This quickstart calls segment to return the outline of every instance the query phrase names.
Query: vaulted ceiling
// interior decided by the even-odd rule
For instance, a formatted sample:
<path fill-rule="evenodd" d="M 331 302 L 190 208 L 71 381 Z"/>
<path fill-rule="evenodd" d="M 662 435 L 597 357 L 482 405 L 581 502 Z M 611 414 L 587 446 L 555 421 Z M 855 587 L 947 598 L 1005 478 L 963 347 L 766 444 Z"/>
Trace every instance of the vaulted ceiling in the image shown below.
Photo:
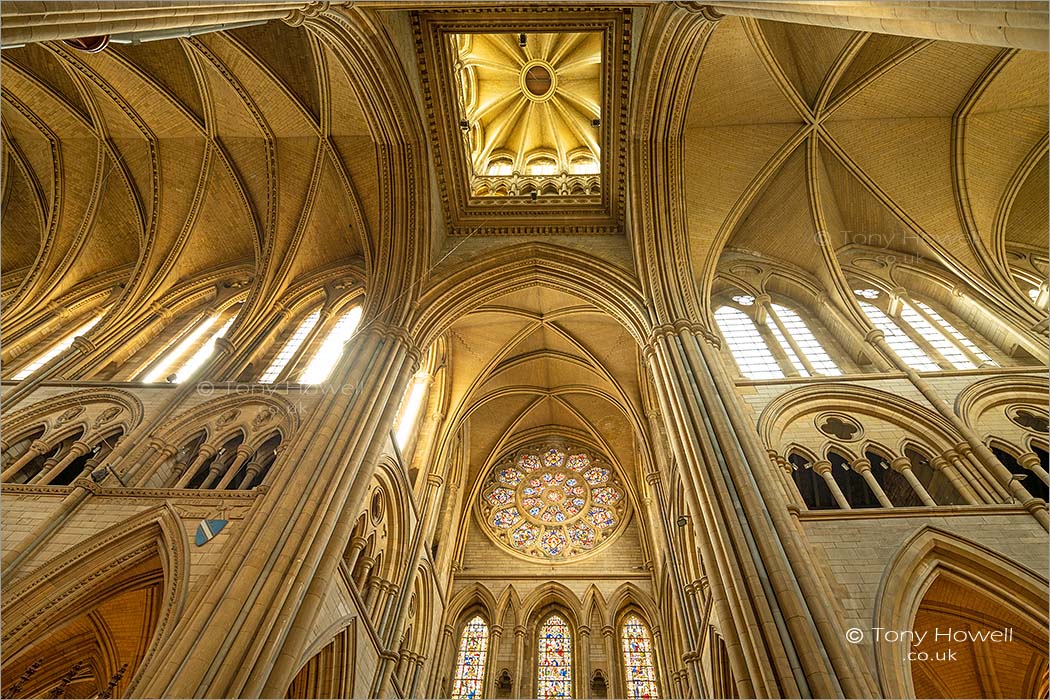
<path fill-rule="evenodd" d="M 752 252 L 787 264 L 832 289 L 848 249 L 874 248 L 888 260 L 935 263 L 986 288 L 994 288 L 1007 268 L 1005 248 L 1025 245 L 1046 249 L 1047 215 L 1047 54 L 766 21 L 726 17 L 719 22 L 703 50 L 683 133 L 686 209 L 690 255 L 702 298 L 708 294 L 723 250 Z"/>
<path fill-rule="evenodd" d="M 112 46 L 97 54 L 80 53 L 54 41 L 3 51 L 3 257 L 4 319 L 16 317 L 44 299 L 53 300 L 88 280 L 109 274 L 130 287 L 125 299 L 141 305 L 179 283 L 202 275 L 246 265 L 255 268 L 261 284 L 277 289 L 325 267 L 369 256 L 377 216 L 376 163 L 373 141 L 346 71 L 331 50 L 304 29 L 275 23 L 184 39 Z"/>
<path fill-rule="evenodd" d="M 4 323 L 41 309 L 80 286 L 124 283 L 124 303 L 139 307 L 186 280 L 236 269 L 269 296 L 321 270 L 375 258 L 381 215 L 377 137 L 357 98 L 362 86 L 350 76 L 342 59 L 309 28 L 273 21 L 258 26 L 82 53 L 55 41 L 3 51 L 2 299 Z M 1047 223 L 1047 54 L 731 17 L 714 24 L 682 103 L 681 173 L 631 169 L 623 143 L 645 136 L 608 131 L 635 122 L 602 113 L 601 158 L 629 176 L 681 178 L 688 261 L 701 299 L 708 297 L 724 251 L 744 251 L 777 260 L 829 289 L 840 283 L 847 251 L 867 247 L 945 267 L 985 289 L 1004 285 L 1011 250 L 1045 250 Z M 461 237 L 444 238 L 455 192 L 446 187 L 438 146 L 429 144 L 433 256 L 418 291 L 495 250 L 536 235 L 607 261 L 640 279 L 646 274 L 631 241 L 631 209 L 616 209 L 614 197 L 598 219 L 574 229 L 581 212 L 518 212 L 505 227 L 492 212 L 462 210 Z M 602 26 L 606 82 L 625 113 L 638 110 L 644 72 L 637 51 L 645 36 L 663 37 L 662 14 L 645 6 L 626 12 L 586 7 L 513 15 L 538 37 L 565 27 Z M 441 112 L 434 96 L 455 82 L 453 73 L 420 52 L 432 24 L 437 38 L 465 31 L 456 12 L 435 12 L 414 28 L 410 10 L 374 10 L 377 33 L 402 61 L 403 80 L 414 87 L 420 119 L 447 139 L 463 139 L 456 120 Z M 488 225 L 507 230 L 507 240 L 480 242 L 473 232 Z M 486 324 L 457 331 L 471 343 L 492 340 Z M 548 369 L 570 365 L 557 353 L 529 360 Z M 547 318 L 541 326 L 551 348 L 563 341 Z M 511 38 L 507 16 L 495 13 L 492 25 Z M 543 398 L 550 411 L 565 409 L 554 395 Z M 576 235 L 585 229 L 614 235 Z"/>

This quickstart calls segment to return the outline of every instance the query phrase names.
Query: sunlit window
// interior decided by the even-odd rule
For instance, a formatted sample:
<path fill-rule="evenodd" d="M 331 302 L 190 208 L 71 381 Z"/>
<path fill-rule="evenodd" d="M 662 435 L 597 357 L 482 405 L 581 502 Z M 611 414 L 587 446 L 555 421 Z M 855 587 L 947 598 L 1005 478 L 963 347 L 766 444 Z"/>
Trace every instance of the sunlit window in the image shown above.
<path fill-rule="evenodd" d="M 752 306 L 755 302 L 755 297 L 750 295 L 737 295 L 732 297 L 732 300 L 742 306 Z"/>
<path fill-rule="evenodd" d="M 880 294 L 878 290 L 869 288 L 863 289 L 855 289 L 854 292 L 856 295 L 869 300 L 873 300 L 878 298 Z"/>
<path fill-rule="evenodd" d="M 570 174 L 598 174 L 600 171 L 599 163 L 593 158 L 587 157 L 573 159 L 570 165 Z"/>
<path fill-rule="evenodd" d="M 316 384 L 326 381 L 338 361 L 342 356 L 345 344 L 351 337 L 359 324 L 362 312 L 361 307 L 355 307 L 343 315 L 328 334 L 304 371 L 300 379 L 300 383 L 311 384 Z"/>
<path fill-rule="evenodd" d="M 183 381 L 204 363 L 211 355 L 214 349 L 216 338 L 225 334 L 235 318 L 235 314 L 231 315 L 224 325 L 217 330 L 211 331 L 221 319 L 221 311 L 202 321 L 172 350 L 167 353 L 146 375 L 142 381 L 149 383 L 163 381 L 174 372 L 176 383 Z M 202 344 L 201 338 L 206 338 Z"/>
<path fill-rule="evenodd" d="M 887 343 L 890 347 L 908 366 L 921 371 L 936 371 L 940 368 L 897 324 L 878 308 L 871 304 L 864 302 L 860 302 L 861 308 L 875 327 L 883 332 Z"/>
<path fill-rule="evenodd" d="M 84 334 L 94 327 L 102 317 L 101 313 L 65 336 L 46 351 L 16 373 L 12 379 L 21 380 L 27 377 L 66 350 L 71 347 L 75 338 Z"/>
<path fill-rule="evenodd" d="M 537 698 L 572 698 L 572 662 L 571 635 L 567 622 L 559 614 L 551 614 L 539 629 L 538 645 Z"/>
<path fill-rule="evenodd" d="M 768 314 L 766 320 L 767 327 L 776 340 L 796 371 L 802 376 L 810 376 L 809 372 L 785 337 L 781 332 L 771 314 Z"/>
<path fill-rule="evenodd" d="M 723 306 L 716 310 L 715 318 L 721 332 L 734 359 L 745 376 L 753 379 L 780 378 L 784 376 L 779 364 L 764 341 L 753 321 L 741 311 L 729 306 Z"/>
<path fill-rule="evenodd" d="M 931 307 L 922 302 L 916 302 L 916 305 L 924 311 L 929 316 L 958 344 L 970 351 L 984 363 L 993 366 L 999 366 L 996 362 L 967 337 L 958 330 Z"/>
<path fill-rule="evenodd" d="M 972 369 L 976 366 L 969 360 L 959 347 L 954 344 L 946 335 L 931 324 L 908 303 L 903 302 L 900 317 L 907 323 L 943 357 L 956 369 Z"/>
<path fill-rule="evenodd" d="M 396 442 L 399 449 L 404 449 L 416 426 L 424 401 L 428 384 L 426 373 L 416 375 L 409 388 L 401 408 L 400 416 L 395 433 Z"/>
<path fill-rule="evenodd" d="M 624 661 L 626 689 L 628 698 L 659 698 L 658 693 L 652 641 L 648 630 L 643 621 L 636 615 L 630 615 L 624 621 L 622 628 L 622 645 Z"/>
<path fill-rule="evenodd" d="M 214 351 L 217 338 L 225 335 L 235 320 L 235 316 L 231 316 L 220 329 L 213 333 L 204 344 L 200 346 L 194 354 L 187 360 L 182 365 L 176 372 L 175 383 L 180 383 L 189 377 L 210 358 Z"/>
<path fill-rule="evenodd" d="M 486 174 L 492 176 L 507 176 L 512 174 L 513 170 L 513 164 L 511 160 L 506 158 L 498 158 L 490 161 L 486 170 Z"/>
<path fill-rule="evenodd" d="M 527 174 L 532 175 L 554 175 L 558 173 L 557 164 L 554 160 L 546 158 L 539 158 L 532 161 L 527 165 L 526 170 Z"/>
<path fill-rule="evenodd" d="M 452 699 L 472 699 L 482 697 L 485 668 L 487 657 L 489 630 L 487 624 L 481 616 L 476 616 L 467 622 L 462 634 L 457 661 L 452 695 Z"/>
<path fill-rule="evenodd" d="M 260 379 L 260 383 L 271 383 L 275 381 L 318 322 L 320 315 L 320 309 L 317 309 L 303 320 L 295 331 L 282 348 Z"/>
<path fill-rule="evenodd" d="M 769 304 L 771 308 L 815 371 L 825 376 L 838 376 L 842 373 L 837 366 L 811 331 L 800 315 L 791 309 L 777 304 Z M 803 374 L 808 377 L 808 372 Z M 790 353 L 790 357 L 795 353 Z"/>
<path fill-rule="evenodd" d="M 1028 295 L 1033 302 L 1036 302 L 1038 299 L 1040 291 L 1038 288 L 1032 288 L 1028 290 Z"/>

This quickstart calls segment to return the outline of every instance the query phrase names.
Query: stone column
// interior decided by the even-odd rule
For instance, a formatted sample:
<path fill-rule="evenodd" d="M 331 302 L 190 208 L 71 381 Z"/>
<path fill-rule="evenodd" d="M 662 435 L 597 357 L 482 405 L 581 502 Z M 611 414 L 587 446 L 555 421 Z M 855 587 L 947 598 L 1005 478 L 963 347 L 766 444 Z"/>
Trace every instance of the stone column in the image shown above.
<path fill-rule="evenodd" d="M 946 476 L 957 492 L 969 505 L 977 505 L 979 500 L 970 487 L 963 479 L 956 469 L 951 465 L 947 459 L 939 456 L 933 458 L 930 462 L 931 467 L 941 472 Z"/>
<path fill-rule="evenodd" d="M 0 474 L 0 480 L 6 482 L 18 474 L 18 472 L 34 459 L 51 451 L 52 447 L 40 440 L 34 440 L 24 454 L 20 457 L 9 467 Z"/>
<path fill-rule="evenodd" d="M 606 625 L 602 627 L 601 631 L 605 644 L 608 668 L 609 685 L 608 690 L 609 697 L 618 698 L 626 697 L 625 686 L 617 653 L 616 652 L 616 637 L 614 627 Z"/>
<path fill-rule="evenodd" d="M 297 670 L 299 660 L 313 634 L 314 624 L 356 523 L 344 514 L 361 512 L 376 466 L 392 426 L 399 399 L 418 364 L 419 352 L 405 332 L 366 317 L 327 383 L 337 390 L 327 393 L 292 438 L 272 469 L 281 485 L 256 502 L 247 519 L 239 523 L 198 605 L 184 616 L 144 675 L 138 690 L 143 696 L 218 697 L 282 697 Z M 294 468 L 309 463 L 310 469 Z"/>
<path fill-rule="evenodd" d="M 910 460 L 906 457 L 898 457 L 890 462 L 890 467 L 902 475 L 918 496 L 925 506 L 936 507 L 936 503 L 914 473 L 912 467 Z"/>
<path fill-rule="evenodd" d="M 192 480 L 204 463 L 216 455 L 218 449 L 211 445 L 205 444 L 200 446 L 197 456 L 175 484 L 173 488 L 187 488 L 188 483 Z"/>
<path fill-rule="evenodd" d="M 858 458 L 851 463 L 851 468 L 856 472 L 861 475 L 872 491 L 879 503 L 886 508 L 893 508 L 892 502 L 890 501 L 872 473 L 870 461 L 864 458 Z"/>
<path fill-rule="evenodd" d="M 832 473 L 832 465 L 830 461 L 826 460 L 821 460 L 811 465 L 812 470 L 818 474 L 826 483 L 840 509 L 846 510 L 850 510 L 851 506 L 839 486 Z"/>
<path fill-rule="evenodd" d="M 994 476 L 981 462 L 974 453 L 968 442 L 961 442 L 954 447 L 955 451 L 969 467 L 972 471 L 978 474 L 982 477 L 982 482 L 987 488 L 992 490 L 998 497 L 992 500 L 996 502 L 1009 502 L 1011 494 L 1007 488 L 1002 484 Z"/>
<path fill-rule="evenodd" d="M 236 450 L 235 457 L 227 468 L 225 474 L 216 487 L 220 490 L 229 488 L 231 482 L 239 472 L 241 468 L 252 455 L 254 451 L 245 445 L 239 445 Z"/>
<path fill-rule="evenodd" d="M 32 479 L 28 482 L 35 484 L 49 484 L 52 480 L 58 476 L 75 460 L 91 451 L 92 446 L 78 440 L 73 442 L 67 452 L 61 459 L 56 461 L 54 465 L 49 467 L 45 462 L 45 468 Z"/>
<path fill-rule="evenodd" d="M 141 475 L 139 484 L 145 485 L 165 463 L 177 454 L 178 448 L 156 438 L 151 438 L 148 443 L 147 451 L 136 463 L 135 468 Z"/>
<path fill-rule="evenodd" d="M 590 627 L 587 625 L 579 625 L 578 631 L 580 642 L 580 652 L 579 666 L 583 681 L 581 686 L 576 692 L 576 697 L 583 699 L 590 698 L 591 659 L 590 658 Z"/>
<path fill-rule="evenodd" d="M 525 640 L 526 630 L 523 625 L 517 625 L 514 630 L 515 638 L 515 675 L 514 679 L 515 693 L 515 697 L 521 698 L 525 697 L 526 690 L 525 681 L 526 672 L 525 665 Z"/>
<path fill-rule="evenodd" d="M 979 500 L 988 503 L 997 503 L 1004 500 L 1009 502 L 1009 497 L 1007 496 L 1001 499 L 996 497 L 992 492 L 989 486 L 985 484 L 969 463 L 964 460 L 954 449 L 948 449 L 942 456 L 950 462 L 956 470 L 968 483 Z"/>
<path fill-rule="evenodd" d="M 1043 468 L 1039 455 L 1033 452 L 1021 454 L 1017 461 L 1020 465 L 1034 474 L 1045 484 L 1050 485 L 1050 474 Z"/>

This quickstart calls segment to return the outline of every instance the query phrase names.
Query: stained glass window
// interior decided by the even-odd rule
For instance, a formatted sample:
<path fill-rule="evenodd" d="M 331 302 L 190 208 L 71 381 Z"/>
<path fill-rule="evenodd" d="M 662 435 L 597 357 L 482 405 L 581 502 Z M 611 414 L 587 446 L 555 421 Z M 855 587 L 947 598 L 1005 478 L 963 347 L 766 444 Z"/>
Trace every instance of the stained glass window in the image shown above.
<path fill-rule="evenodd" d="M 487 531 L 497 542 L 515 552 L 548 561 L 561 560 L 592 551 L 603 542 L 610 540 L 624 522 L 627 495 L 615 471 L 600 458 L 583 451 L 552 447 L 545 449 L 534 449 L 518 453 L 493 468 L 481 493 L 480 510 Z"/>
<path fill-rule="evenodd" d="M 25 378 L 72 346 L 75 338 L 84 334 L 94 327 L 101 318 L 102 314 L 96 316 L 67 335 L 53 345 L 49 349 L 25 366 L 14 375 L 13 379 L 20 380 Z"/>
<path fill-rule="evenodd" d="M 567 622 L 558 614 L 551 614 L 539 629 L 538 643 L 537 698 L 572 698 L 572 664 L 571 635 Z"/>
<path fill-rule="evenodd" d="M 302 321 L 274 359 L 260 379 L 260 383 L 273 383 L 301 346 L 320 318 L 320 309 L 317 309 Z"/>
<path fill-rule="evenodd" d="M 745 376 L 752 379 L 781 378 L 784 374 L 751 318 L 738 309 L 728 306 L 723 306 L 715 311 L 715 318 L 721 332 L 734 359 Z"/>
<path fill-rule="evenodd" d="M 321 346 L 316 352 L 300 378 L 300 382 L 306 384 L 318 384 L 327 380 L 331 372 L 343 353 L 345 344 L 353 334 L 359 323 L 362 312 L 361 307 L 355 307 L 342 316 L 325 338 Z"/>
<path fill-rule="evenodd" d="M 468 621 L 463 630 L 459 650 L 452 694 L 453 699 L 465 698 L 470 699 L 482 697 L 485 668 L 487 656 L 489 636 L 488 626 L 481 616 L 477 615 Z"/>
<path fill-rule="evenodd" d="M 642 620 L 636 615 L 631 614 L 624 620 L 622 628 L 622 646 L 624 657 L 627 698 L 659 698 L 656 682 L 656 675 L 652 642 L 647 628 Z"/>

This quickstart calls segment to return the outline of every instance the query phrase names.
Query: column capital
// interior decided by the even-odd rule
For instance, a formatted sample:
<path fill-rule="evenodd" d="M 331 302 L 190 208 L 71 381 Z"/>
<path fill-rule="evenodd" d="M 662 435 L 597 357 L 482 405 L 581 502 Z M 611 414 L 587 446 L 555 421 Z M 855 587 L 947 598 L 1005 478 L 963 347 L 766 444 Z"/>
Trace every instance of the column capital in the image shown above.
<path fill-rule="evenodd" d="M 1040 457 L 1035 452 L 1028 452 L 1023 454 L 1022 454 L 1017 458 L 1017 462 L 1023 467 L 1030 469 L 1033 467 L 1040 467 L 1042 466 Z"/>
<path fill-rule="evenodd" d="M 85 355 L 95 351 L 96 347 L 95 344 L 84 336 L 76 336 L 73 341 L 71 347 L 80 353 Z"/>
<path fill-rule="evenodd" d="M 828 460 L 819 460 L 811 464 L 811 467 L 815 473 L 822 474 L 826 473 L 830 473 L 832 469 L 832 463 Z"/>
<path fill-rule="evenodd" d="M 896 471 L 901 472 L 912 469 L 911 461 L 906 457 L 902 456 L 893 459 L 890 463 L 890 467 Z"/>
<path fill-rule="evenodd" d="M 933 457 L 930 461 L 930 466 L 939 471 L 940 471 L 950 466 L 950 462 L 946 456 L 942 455 Z M 948 452 L 945 453 L 947 456 Z"/>
<path fill-rule="evenodd" d="M 219 352 L 226 355 L 230 355 L 234 353 L 235 349 L 235 345 L 227 338 L 223 336 L 215 337 L 214 346 Z"/>
<path fill-rule="evenodd" d="M 850 463 L 851 468 L 856 472 L 860 474 L 867 471 L 871 471 L 871 462 L 865 458 L 857 458 Z"/>
<path fill-rule="evenodd" d="M 864 340 L 869 343 L 884 342 L 885 336 L 882 330 L 876 328 L 869 331 L 864 335 Z"/>

